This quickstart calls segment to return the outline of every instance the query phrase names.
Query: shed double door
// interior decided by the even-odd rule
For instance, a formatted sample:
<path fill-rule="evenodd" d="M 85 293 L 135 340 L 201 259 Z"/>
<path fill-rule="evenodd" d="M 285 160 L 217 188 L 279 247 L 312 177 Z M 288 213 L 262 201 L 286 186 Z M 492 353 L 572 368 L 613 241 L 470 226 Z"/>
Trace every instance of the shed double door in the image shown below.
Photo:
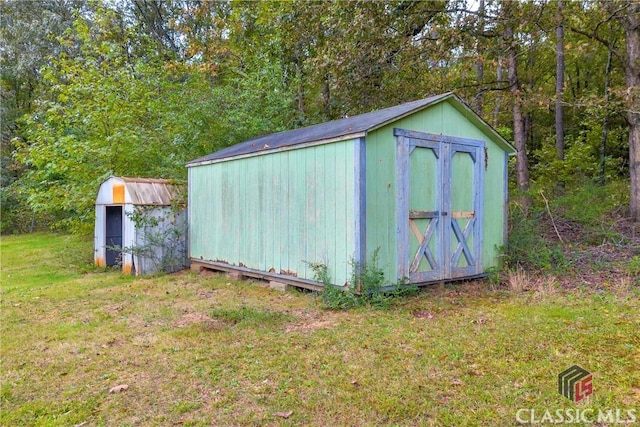
<path fill-rule="evenodd" d="M 399 277 L 409 278 L 412 283 L 428 282 L 474 276 L 482 273 L 482 211 L 484 168 L 485 160 L 484 141 L 444 136 L 400 129 L 394 129 L 397 145 L 398 188 L 399 192 L 397 213 L 398 229 L 398 269 Z"/>

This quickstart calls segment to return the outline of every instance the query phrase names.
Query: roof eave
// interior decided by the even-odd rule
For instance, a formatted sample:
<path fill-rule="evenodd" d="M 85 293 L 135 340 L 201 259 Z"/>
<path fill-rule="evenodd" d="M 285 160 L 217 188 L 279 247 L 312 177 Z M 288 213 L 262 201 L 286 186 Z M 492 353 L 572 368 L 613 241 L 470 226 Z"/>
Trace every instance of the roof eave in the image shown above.
<path fill-rule="evenodd" d="M 257 151 L 239 155 L 234 155 L 226 157 L 206 160 L 196 160 L 186 163 L 187 168 L 207 165 L 212 164 L 253 157 L 281 152 L 294 150 L 314 146 L 360 138 L 366 136 L 367 131 L 363 131 L 319 140 L 306 142 L 301 144 L 295 144 Z"/>

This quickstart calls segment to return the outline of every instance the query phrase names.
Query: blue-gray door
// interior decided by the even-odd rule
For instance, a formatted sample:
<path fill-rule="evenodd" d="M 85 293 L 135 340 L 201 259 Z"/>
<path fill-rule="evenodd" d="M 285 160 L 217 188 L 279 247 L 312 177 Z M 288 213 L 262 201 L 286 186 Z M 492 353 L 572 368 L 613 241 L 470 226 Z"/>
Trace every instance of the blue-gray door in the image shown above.
<path fill-rule="evenodd" d="M 121 251 L 114 248 L 122 248 L 123 240 L 123 210 L 122 206 L 107 206 L 106 209 L 106 266 L 114 266 L 120 264 L 121 260 Z"/>
<path fill-rule="evenodd" d="M 407 277 L 412 283 L 429 282 L 477 275 L 482 273 L 482 196 L 484 164 L 484 142 L 404 130 L 396 128 L 398 179 L 398 265 L 399 277 Z"/>

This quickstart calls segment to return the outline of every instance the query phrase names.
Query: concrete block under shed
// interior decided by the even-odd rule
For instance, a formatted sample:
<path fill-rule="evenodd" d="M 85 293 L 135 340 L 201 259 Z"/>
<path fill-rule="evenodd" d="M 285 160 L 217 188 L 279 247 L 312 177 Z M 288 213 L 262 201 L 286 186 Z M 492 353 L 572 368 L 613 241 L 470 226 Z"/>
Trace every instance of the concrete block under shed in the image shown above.
<path fill-rule="evenodd" d="M 228 273 L 227 271 L 227 275 L 230 279 L 237 280 L 244 280 L 245 278 L 245 277 L 242 273 L 235 271 L 229 271 Z"/>
<path fill-rule="evenodd" d="M 274 290 L 281 291 L 286 291 L 288 285 L 284 283 L 276 281 L 269 281 L 269 288 Z"/>

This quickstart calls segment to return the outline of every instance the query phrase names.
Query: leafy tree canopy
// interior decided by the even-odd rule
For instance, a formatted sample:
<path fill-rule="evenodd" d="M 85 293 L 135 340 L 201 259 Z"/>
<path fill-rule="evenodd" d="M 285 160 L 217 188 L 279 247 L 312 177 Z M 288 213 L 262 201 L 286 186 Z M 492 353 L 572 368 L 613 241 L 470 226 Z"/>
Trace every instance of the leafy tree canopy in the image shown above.
<path fill-rule="evenodd" d="M 561 2 L 546 1 L 458 0 L 420 1 L 319 1 L 266 2 L 174 0 L 141 0 L 106 2 L 79 0 L 29 2 L 4 0 L 2 6 L 1 92 L 2 96 L 2 232 L 25 230 L 24 218 L 31 218 L 31 226 L 91 224 L 93 198 L 101 180 L 111 174 L 186 179 L 184 162 L 257 135 L 361 113 L 453 89 L 491 124 L 522 145 L 517 167 L 530 171 L 533 185 L 556 191 L 559 179 L 566 185 L 632 178 L 631 199 L 640 199 L 636 183 L 640 168 L 630 158 L 637 136 L 638 88 L 633 79 L 633 41 L 639 12 L 632 1 Z M 556 28 L 564 25 L 564 88 L 558 93 L 556 61 Z M 558 105 L 564 105 L 562 132 L 557 133 L 553 114 Z M 554 156 L 559 136 L 565 146 L 565 159 Z"/>

